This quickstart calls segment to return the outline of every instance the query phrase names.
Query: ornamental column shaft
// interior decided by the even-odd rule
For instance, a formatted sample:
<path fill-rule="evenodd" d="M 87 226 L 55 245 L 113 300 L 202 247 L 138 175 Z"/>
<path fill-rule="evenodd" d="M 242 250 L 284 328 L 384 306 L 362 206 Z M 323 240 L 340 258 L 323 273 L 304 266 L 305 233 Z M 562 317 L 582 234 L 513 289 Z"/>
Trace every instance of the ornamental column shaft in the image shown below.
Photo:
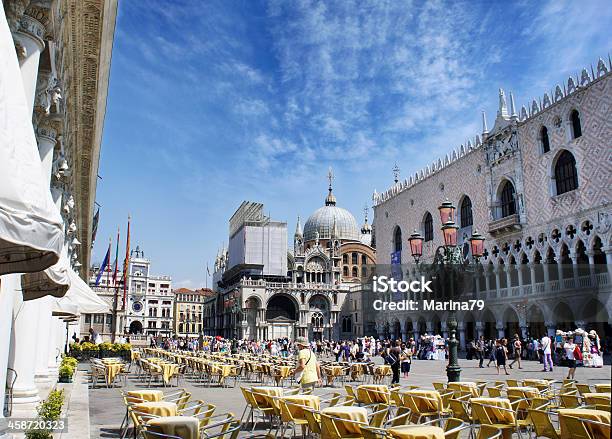
<path fill-rule="evenodd" d="M 49 378 L 49 358 L 51 347 L 50 338 L 52 313 L 52 304 L 53 298 L 49 297 L 43 297 L 35 300 L 39 302 L 39 312 L 36 318 L 37 326 L 37 337 L 38 343 L 35 351 L 35 378 L 46 382 Z M 42 166 L 43 180 L 47 186 L 50 185 L 53 159 L 53 150 L 55 146 L 57 133 L 50 125 L 44 123 L 39 125 L 37 135 L 39 153 Z"/>
<path fill-rule="evenodd" d="M 13 323 L 12 314 L 13 303 L 17 294 L 21 294 L 21 274 L 8 274 L 0 277 L 0 340 L 4 340 L 0 345 L 0 383 L 6 383 L 7 379 L 7 366 L 9 358 L 9 353 L 12 324 Z M 4 407 L 5 392 L 0 390 L 0 407 Z M 3 417 L 3 410 L 0 410 L 0 421 Z M 0 429 L 0 437 L 2 437 L 2 432 Z"/>
<path fill-rule="evenodd" d="M 41 300 L 32 300 L 24 302 L 21 289 L 19 289 L 15 295 L 15 300 L 13 306 L 13 325 L 11 333 L 10 342 L 9 367 L 17 371 L 18 376 L 13 389 L 14 404 L 29 403 L 34 403 L 40 400 L 35 382 L 35 375 L 36 363 L 33 359 L 34 352 L 41 342 L 38 338 L 38 323 L 33 319 L 37 319 L 40 313 Z"/>

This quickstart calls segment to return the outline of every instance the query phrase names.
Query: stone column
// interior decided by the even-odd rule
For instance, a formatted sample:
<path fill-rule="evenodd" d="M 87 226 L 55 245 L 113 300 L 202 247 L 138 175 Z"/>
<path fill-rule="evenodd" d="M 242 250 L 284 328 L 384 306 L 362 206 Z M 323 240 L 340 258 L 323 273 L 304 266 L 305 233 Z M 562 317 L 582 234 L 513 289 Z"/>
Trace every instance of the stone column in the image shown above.
<path fill-rule="evenodd" d="M 529 326 L 526 322 L 524 325 L 521 325 L 521 336 L 523 339 L 524 341 L 529 335 Z"/>
<path fill-rule="evenodd" d="M 483 322 L 479 321 L 475 322 L 475 326 L 478 340 L 481 336 L 485 335 L 484 334 L 484 326 Z"/>
<path fill-rule="evenodd" d="M 431 335 L 436 335 L 432 333 L 434 332 L 433 326 L 433 322 L 431 321 L 427 321 L 426 324 L 426 329 L 427 333 Z"/>
<path fill-rule="evenodd" d="M 39 308 L 39 312 L 37 320 L 37 343 L 33 353 L 32 351 L 30 356 L 34 356 L 35 364 L 35 379 L 39 381 L 50 381 L 48 368 L 50 347 L 51 341 L 50 337 L 51 329 L 51 319 L 52 303 L 53 297 L 46 296 L 35 300 L 40 301 Z"/>
<path fill-rule="evenodd" d="M 501 269 L 499 265 L 498 265 L 494 268 L 495 280 L 495 290 L 498 291 L 500 287 L 501 283 L 500 282 L 500 271 Z"/>
<path fill-rule="evenodd" d="M 612 247 L 608 247 L 603 249 L 604 252 L 606 256 L 606 260 L 608 273 L 608 279 L 609 281 L 612 277 Z"/>
<path fill-rule="evenodd" d="M 445 340 L 449 338 L 449 335 L 446 321 L 442 321 L 441 324 L 441 326 L 442 336 Z"/>
<path fill-rule="evenodd" d="M 515 268 L 514 266 L 509 263 L 508 264 L 504 266 L 506 274 L 506 281 L 508 293 L 509 296 L 511 294 L 510 291 L 512 287 L 512 272 Z"/>
<path fill-rule="evenodd" d="M 458 322 L 459 341 L 460 345 L 459 345 L 461 350 L 464 351 L 466 350 L 465 326 L 464 322 Z"/>
<path fill-rule="evenodd" d="M 518 278 L 518 285 L 520 289 L 520 294 L 523 295 L 523 271 L 524 267 L 522 266 L 525 264 L 519 264 L 517 270 L 519 271 L 517 272 Z"/>
<path fill-rule="evenodd" d="M 21 274 L 9 274 L 0 277 L 0 340 L 4 340 L 0 344 L 0 383 L 6 383 L 7 375 L 7 366 L 9 358 L 9 352 L 11 332 L 13 323 L 12 314 L 13 303 L 17 294 L 20 294 L 21 286 Z M 0 408 L 4 407 L 5 392 L 2 390 L 0 393 Z M 3 417 L 3 410 L 0 410 L 0 421 Z M 3 434 L 0 429 L 0 438 Z"/>
<path fill-rule="evenodd" d="M 45 34 L 45 29 L 44 25 L 34 18 L 24 14 L 21 18 L 19 30 L 13 33 L 13 37 L 22 48 L 19 58 L 24 90 L 26 99 L 27 108 L 31 116 L 33 111 L 40 56 L 45 44 L 43 38 Z"/>
<path fill-rule="evenodd" d="M 578 280 L 579 276 L 578 267 L 578 255 L 573 252 L 572 251 L 571 257 L 570 255 L 572 262 L 572 272 L 574 285 L 574 289 L 578 287 Z"/>
<path fill-rule="evenodd" d="M 490 284 L 490 275 L 489 277 L 490 272 L 488 269 L 484 269 L 485 284 L 485 288 L 487 292 L 488 291 L 491 289 Z"/>
<path fill-rule="evenodd" d="M 532 291 L 532 293 L 535 293 L 536 276 L 535 269 L 535 263 L 529 263 L 530 275 L 530 279 Z"/>
<path fill-rule="evenodd" d="M 496 324 L 496 329 L 498 333 L 498 337 L 496 338 L 500 339 L 504 338 L 505 334 L 505 326 L 503 322 L 504 321 L 497 321 Z"/>
<path fill-rule="evenodd" d="M 50 185 L 53 161 L 53 152 L 56 142 L 57 136 L 57 132 L 45 119 L 37 128 L 37 136 L 39 155 L 41 160 L 44 183 L 48 186 Z"/>
<path fill-rule="evenodd" d="M 407 332 L 407 324 L 405 320 L 404 320 L 400 322 L 401 332 L 401 338 L 402 342 L 406 342 L 408 341 Z"/>
<path fill-rule="evenodd" d="M 40 299 L 32 300 L 24 302 L 21 290 L 19 290 L 15 296 L 13 307 L 13 325 L 10 340 L 9 366 L 17 371 L 18 377 L 15 383 L 13 392 L 14 398 L 14 404 L 30 403 L 34 403 L 40 400 L 34 379 L 35 375 L 36 363 L 33 359 L 35 350 L 40 345 L 41 341 L 37 339 L 38 333 L 38 327 L 37 322 L 32 320 L 39 318 L 41 302 Z"/>
<path fill-rule="evenodd" d="M 57 374 L 58 370 L 57 369 L 58 364 L 57 363 L 58 348 L 57 321 L 57 317 L 52 317 L 51 322 L 49 334 L 49 341 L 50 339 L 48 354 L 48 361 L 47 366 L 50 376 Z"/>

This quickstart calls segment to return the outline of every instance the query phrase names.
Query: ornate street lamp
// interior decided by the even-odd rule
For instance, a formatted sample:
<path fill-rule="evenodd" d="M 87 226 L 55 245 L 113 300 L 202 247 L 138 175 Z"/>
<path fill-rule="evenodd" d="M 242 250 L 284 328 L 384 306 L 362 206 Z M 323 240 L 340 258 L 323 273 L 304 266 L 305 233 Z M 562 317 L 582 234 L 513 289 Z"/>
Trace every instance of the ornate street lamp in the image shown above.
<path fill-rule="evenodd" d="M 456 208 L 447 198 L 438 208 L 440 214 L 441 224 L 445 224 L 450 221 L 454 223 L 455 219 L 455 214 Z"/>
<path fill-rule="evenodd" d="M 422 255 L 422 250 L 424 239 L 415 229 L 408 239 L 410 247 L 411 254 L 418 265 L 419 260 Z"/>
<path fill-rule="evenodd" d="M 476 229 L 474 229 L 472 235 L 469 239 L 471 250 L 472 256 L 477 262 L 481 256 L 482 257 L 484 250 L 484 244 L 485 238 L 481 235 L 480 235 Z"/>
<path fill-rule="evenodd" d="M 461 250 L 458 246 L 458 227 L 455 223 L 455 216 L 456 208 L 447 198 L 438 208 L 442 225 L 441 229 L 444 240 L 444 245 L 438 247 L 434 255 L 434 259 L 430 269 L 436 276 L 443 290 L 443 297 L 454 301 L 457 289 L 462 283 L 462 276 L 475 270 L 476 265 L 470 266 L 469 260 L 463 256 Z M 449 351 L 449 362 L 447 368 L 448 382 L 460 381 L 461 368 L 458 363 L 457 351 L 459 343 L 456 337 L 457 331 L 457 322 L 454 310 L 450 311 L 447 326 L 450 332 L 448 341 Z M 472 235 L 469 239 L 472 255 L 476 263 L 483 254 L 485 238 L 474 229 Z M 416 231 L 410 236 L 409 241 L 412 255 L 417 265 L 422 255 L 423 237 Z"/>
<path fill-rule="evenodd" d="M 449 220 L 441 227 L 443 233 L 444 243 L 445 248 L 453 248 L 457 246 L 458 227 L 453 221 Z"/>

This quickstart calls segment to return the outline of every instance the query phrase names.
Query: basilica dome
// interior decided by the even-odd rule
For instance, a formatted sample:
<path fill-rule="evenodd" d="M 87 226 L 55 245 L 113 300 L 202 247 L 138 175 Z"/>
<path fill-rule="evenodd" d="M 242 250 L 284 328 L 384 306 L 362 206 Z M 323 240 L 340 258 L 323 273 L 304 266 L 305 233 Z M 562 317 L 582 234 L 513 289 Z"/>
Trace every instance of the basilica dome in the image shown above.
<path fill-rule="evenodd" d="M 304 226 L 304 241 L 311 241 L 317 238 L 316 233 L 318 232 L 318 239 L 328 239 L 332 238 L 335 222 L 335 234 L 334 238 L 341 240 L 353 240 L 358 241 L 360 237 L 357 221 L 351 213 L 345 209 L 336 206 L 336 196 L 332 193 L 331 176 L 330 181 L 329 192 L 325 201 L 325 206 L 318 209 L 309 217 Z"/>

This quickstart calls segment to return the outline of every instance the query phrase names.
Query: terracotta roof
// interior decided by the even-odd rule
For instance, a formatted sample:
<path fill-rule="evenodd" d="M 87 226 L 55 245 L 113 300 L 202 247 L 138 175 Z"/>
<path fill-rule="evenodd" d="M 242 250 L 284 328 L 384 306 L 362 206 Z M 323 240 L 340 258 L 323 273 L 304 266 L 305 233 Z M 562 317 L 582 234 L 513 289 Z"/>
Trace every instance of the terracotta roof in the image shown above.
<path fill-rule="evenodd" d="M 178 288 L 173 290 L 173 293 L 177 294 L 186 293 L 193 293 L 194 291 L 190 289 L 186 288 Z"/>

